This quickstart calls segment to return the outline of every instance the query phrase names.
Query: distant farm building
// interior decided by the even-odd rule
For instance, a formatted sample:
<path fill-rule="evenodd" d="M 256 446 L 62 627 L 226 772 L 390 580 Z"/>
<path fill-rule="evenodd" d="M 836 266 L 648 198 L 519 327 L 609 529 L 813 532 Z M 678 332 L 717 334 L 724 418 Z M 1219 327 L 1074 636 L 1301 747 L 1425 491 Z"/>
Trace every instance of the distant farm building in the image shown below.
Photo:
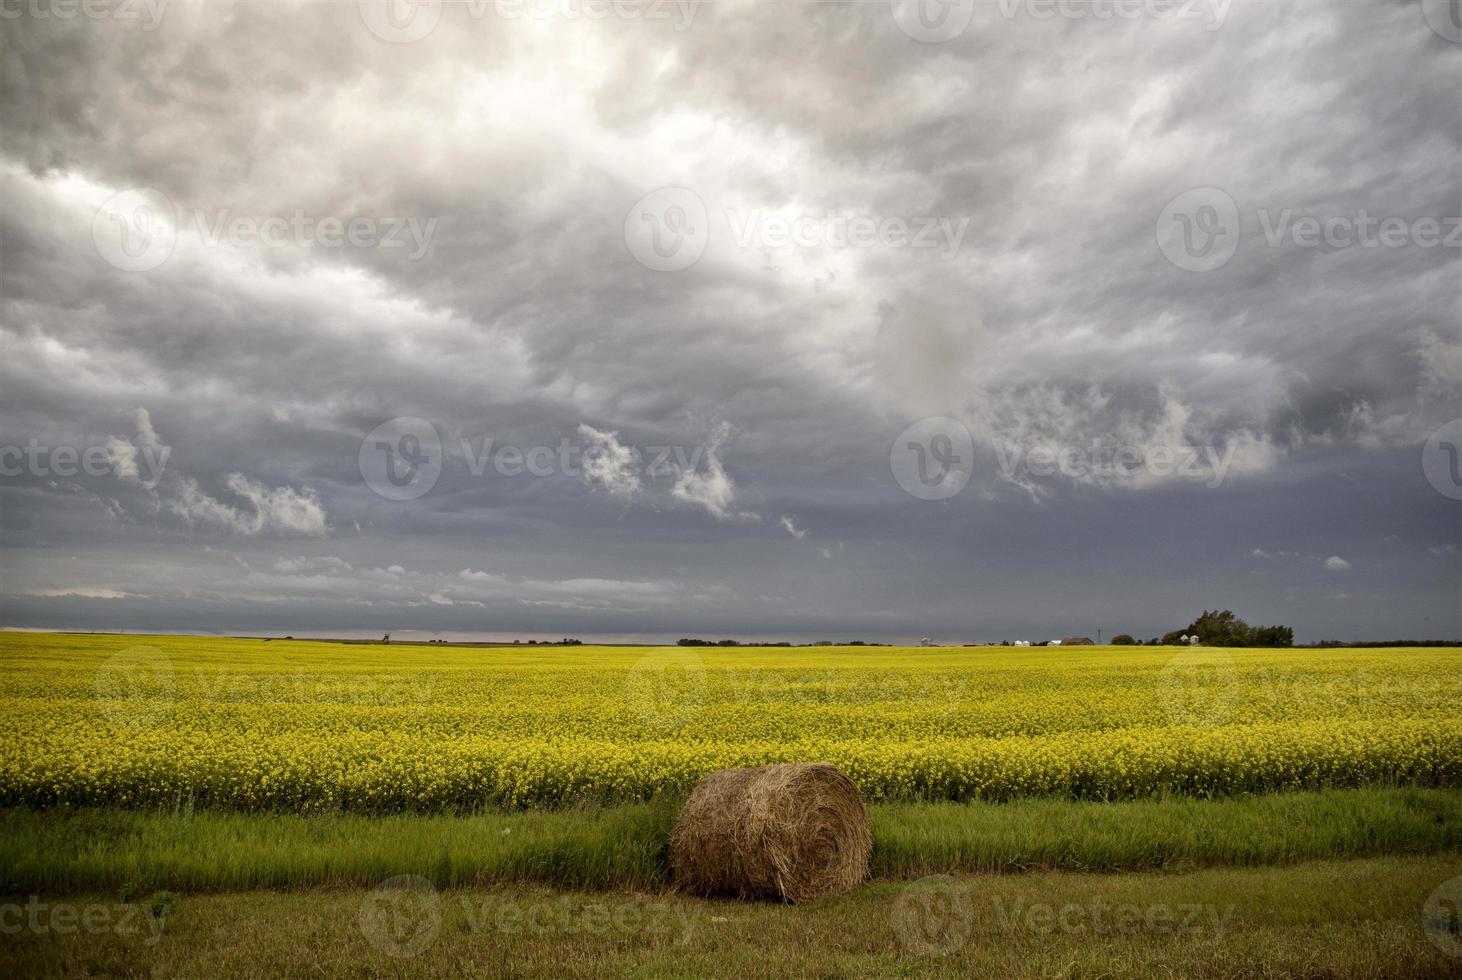
<path fill-rule="evenodd" d="M 1067 637 L 1059 643 L 1067 646 L 1074 645 L 1094 645 L 1094 643 L 1089 637 Z"/>

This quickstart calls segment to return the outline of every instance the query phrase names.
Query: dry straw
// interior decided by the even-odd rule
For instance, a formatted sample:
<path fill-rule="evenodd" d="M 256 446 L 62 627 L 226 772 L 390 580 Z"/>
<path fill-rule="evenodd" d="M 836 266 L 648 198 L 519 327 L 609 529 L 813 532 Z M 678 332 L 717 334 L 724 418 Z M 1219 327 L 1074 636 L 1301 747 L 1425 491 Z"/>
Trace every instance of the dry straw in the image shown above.
<path fill-rule="evenodd" d="M 821 763 L 779 765 L 718 771 L 704 778 L 695 788 L 678 817 L 669 839 L 669 864 L 676 883 L 690 893 L 803 902 L 851 888 L 866 877 L 872 843 L 866 813 L 855 784 L 834 765 Z"/>

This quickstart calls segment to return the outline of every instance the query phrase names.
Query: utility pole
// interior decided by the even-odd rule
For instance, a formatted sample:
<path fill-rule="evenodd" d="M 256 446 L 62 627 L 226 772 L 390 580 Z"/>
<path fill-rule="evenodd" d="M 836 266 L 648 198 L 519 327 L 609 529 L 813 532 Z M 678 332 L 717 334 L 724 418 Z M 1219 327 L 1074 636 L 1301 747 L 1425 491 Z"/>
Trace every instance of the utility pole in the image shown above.
<path fill-rule="evenodd" d="M 1102 635 L 1102 631 L 1099 627 L 1098 632 L 1097 645 L 1101 645 L 1102 641 L 1101 639 Z"/>

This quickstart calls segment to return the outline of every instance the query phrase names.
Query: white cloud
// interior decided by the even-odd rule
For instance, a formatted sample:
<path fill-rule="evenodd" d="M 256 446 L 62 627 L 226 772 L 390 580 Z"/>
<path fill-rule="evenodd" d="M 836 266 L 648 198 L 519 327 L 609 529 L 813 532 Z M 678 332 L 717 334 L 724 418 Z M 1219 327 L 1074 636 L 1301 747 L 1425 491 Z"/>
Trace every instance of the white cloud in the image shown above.
<path fill-rule="evenodd" d="M 219 499 L 206 492 L 196 478 L 180 471 L 165 469 L 172 448 L 162 444 L 146 408 L 136 409 L 136 438 L 109 437 L 107 448 L 116 478 L 149 491 L 156 507 L 176 515 L 187 524 L 214 527 L 250 537 L 267 530 L 286 535 L 322 536 L 328 532 L 327 516 L 314 490 L 308 488 L 270 487 L 237 471 L 228 474 L 224 486 L 248 505 L 240 507 Z"/>
<path fill-rule="evenodd" d="M 729 424 L 723 422 L 710 436 L 703 455 L 706 469 L 683 469 L 671 491 L 675 498 L 703 508 L 718 520 L 741 519 L 758 519 L 754 513 L 734 511 L 737 492 L 735 483 L 725 469 L 720 457 L 720 449 L 732 431 Z"/>
<path fill-rule="evenodd" d="M 236 471 L 228 476 L 227 485 L 230 490 L 249 502 L 254 511 L 255 532 L 267 528 L 282 532 L 321 537 L 327 530 L 326 516 L 314 491 L 309 488 L 298 490 L 287 486 L 271 488 Z"/>
<path fill-rule="evenodd" d="M 337 557 L 331 556 L 302 557 L 278 559 L 272 565 L 273 570 L 281 574 L 298 574 L 311 571 L 351 572 L 353 568 L 351 564 Z"/>
<path fill-rule="evenodd" d="M 1231 428 L 1211 413 L 1195 409 L 1190 398 L 1166 381 L 1125 390 L 1100 383 L 1072 387 L 1043 382 L 1030 385 L 993 384 L 971 395 L 974 408 L 964 419 L 977 440 L 992 448 L 1000 478 L 1039 499 L 1051 493 L 1056 481 L 1111 490 L 1137 490 L 1173 483 L 1197 483 L 1218 488 L 1233 477 L 1264 472 L 1280 462 L 1284 451 L 1268 435 L 1247 427 Z"/>
<path fill-rule="evenodd" d="M 110 463 L 117 478 L 150 490 L 155 489 L 162 478 L 167 461 L 171 453 L 171 446 L 162 445 L 152 424 L 149 412 L 140 406 L 135 413 L 137 436 L 134 440 L 123 437 L 109 437 L 107 447 Z"/>
<path fill-rule="evenodd" d="M 806 530 L 799 527 L 791 516 L 787 515 L 781 515 L 779 523 L 791 536 L 800 541 L 805 539 L 807 534 Z"/>
<path fill-rule="evenodd" d="M 586 424 L 579 424 L 579 434 L 588 443 L 584 452 L 581 477 L 587 485 L 603 487 L 612 497 L 629 500 L 642 490 L 639 453 L 634 447 L 621 444 L 617 432 L 600 431 Z"/>
<path fill-rule="evenodd" d="M 407 606 L 460 605 L 479 607 L 522 605 L 600 611 L 658 608 L 677 609 L 689 603 L 718 603 L 737 598 L 734 592 L 724 585 L 694 585 L 665 579 L 614 579 L 587 577 L 560 579 L 517 578 L 501 573 L 465 568 L 455 572 L 417 570 L 397 564 L 384 567 L 355 567 L 342 559 L 327 557 L 299 557 L 275 561 L 268 571 L 249 571 L 229 597 L 257 601 L 335 600 L 356 603 L 383 603 Z"/>
<path fill-rule="evenodd" d="M 1322 566 L 1328 571 L 1335 572 L 1343 572 L 1349 570 L 1351 566 L 1350 562 L 1338 556 L 1332 556 L 1325 559 Z"/>

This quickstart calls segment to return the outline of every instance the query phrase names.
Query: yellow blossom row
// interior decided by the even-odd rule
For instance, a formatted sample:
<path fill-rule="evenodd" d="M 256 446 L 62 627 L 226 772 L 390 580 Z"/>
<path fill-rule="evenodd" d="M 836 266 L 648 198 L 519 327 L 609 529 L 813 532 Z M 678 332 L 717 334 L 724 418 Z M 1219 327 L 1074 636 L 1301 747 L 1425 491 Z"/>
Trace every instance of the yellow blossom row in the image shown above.
<path fill-rule="evenodd" d="M 1274 651 L 1155 648 L 572 648 L 364 645 L 180 637 L 148 638 L 0 633 L 0 804 L 153 806 L 191 800 L 195 805 L 248 810 L 390 812 L 537 806 L 644 798 L 684 790 L 713 769 L 781 761 L 828 761 L 843 767 L 871 799 L 998 799 L 1034 795 L 1108 799 L 1171 793 L 1204 795 L 1360 784 L 1462 785 L 1462 653 L 1449 649 Z"/>

